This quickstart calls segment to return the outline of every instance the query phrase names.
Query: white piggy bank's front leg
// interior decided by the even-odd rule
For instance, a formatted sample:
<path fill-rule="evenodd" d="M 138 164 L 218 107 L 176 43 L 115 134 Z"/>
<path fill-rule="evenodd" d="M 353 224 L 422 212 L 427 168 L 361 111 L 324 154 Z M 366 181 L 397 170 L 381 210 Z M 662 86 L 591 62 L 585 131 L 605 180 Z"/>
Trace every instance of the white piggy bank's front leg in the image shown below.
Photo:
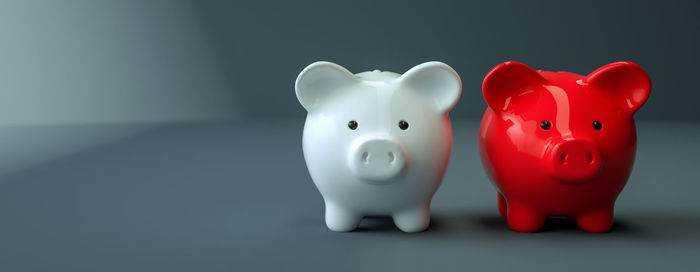
<path fill-rule="evenodd" d="M 397 213 L 393 215 L 393 219 L 396 226 L 401 230 L 405 232 L 418 232 L 423 231 L 427 229 L 430 223 L 430 218 L 429 205 L 427 204 L 420 207 L 404 210 Z"/>
<path fill-rule="evenodd" d="M 325 218 L 326 224 L 329 229 L 333 231 L 340 232 L 344 232 L 351 231 L 357 228 L 362 218 L 362 216 L 348 210 L 339 205 L 329 202 L 324 203 L 326 207 Z"/>

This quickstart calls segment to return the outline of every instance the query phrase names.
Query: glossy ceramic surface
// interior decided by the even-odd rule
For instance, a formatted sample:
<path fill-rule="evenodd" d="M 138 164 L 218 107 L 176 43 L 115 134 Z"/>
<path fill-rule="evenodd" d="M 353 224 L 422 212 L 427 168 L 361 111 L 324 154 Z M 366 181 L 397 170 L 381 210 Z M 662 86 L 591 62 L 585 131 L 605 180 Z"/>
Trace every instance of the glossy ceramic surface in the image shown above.
<path fill-rule="evenodd" d="M 391 72 L 373 71 L 353 74 L 341 66 L 328 62 L 316 62 L 305 68 L 299 75 L 296 82 L 296 94 L 301 104 L 308 112 L 303 135 L 303 152 L 310 175 L 324 199 L 326 208 L 326 224 L 332 231 L 350 231 L 356 228 L 365 215 L 391 215 L 397 227 L 406 232 L 422 231 L 428 227 L 430 219 L 429 208 L 431 199 L 441 182 L 449 160 L 452 144 L 452 135 L 448 112 L 456 104 L 461 92 L 461 82 L 456 72 L 444 63 L 430 62 L 418 65 L 401 75 Z"/>
<path fill-rule="evenodd" d="M 539 230 L 548 216 L 567 216 L 575 219 L 579 227 L 588 232 L 605 232 L 610 230 L 613 222 L 613 208 L 616 199 L 626 183 L 634 163 L 636 146 L 636 135 L 633 114 L 648 100 L 651 84 L 648 75 L 640 66 L 630 62 L 617 62 L 602 67 L 587 76 L 583 76 L 567 72 L 536 71 L 521 63 L 507 62 L 494 67 L 484 79 L 483 94 L 488 106 L 481 124 L 479 139 L 481 158 L 486 171 L 498 190 L 498 206 L 500 214 L 506 218 L 511 229 L 522 232 L 533 232 Z"/>

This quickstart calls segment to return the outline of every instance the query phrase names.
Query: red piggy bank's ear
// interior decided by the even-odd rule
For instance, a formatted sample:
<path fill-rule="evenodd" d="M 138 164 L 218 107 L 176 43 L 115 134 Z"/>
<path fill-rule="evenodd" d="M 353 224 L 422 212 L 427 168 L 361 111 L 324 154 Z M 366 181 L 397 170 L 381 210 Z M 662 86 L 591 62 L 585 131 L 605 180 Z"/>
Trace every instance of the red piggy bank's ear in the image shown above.
<path fill-rule="evenodd" d="M 505 111 L 512 103 L 511 99 L 519 96 L 527 92 L 534 92 L 540 89 L 545 81 L 543 77 L 538 73 L 527 65 L 517 62 L 505 62 L 493 68 L 486 76 L 483 83 L 483 94 L 486 101 L 490 108 L 496 111 Z"/>
<path fill-rule="evenodd" d="M 632 113 L 636 112 L 646 101 L 649 97 L 651 86 L 651 82 L 647 73 L 637 64 L 630 62 L 618 62 L 606 65 L 598 69 L 586 77 L 586 81 L 590 86 L 594 86 L 603 91 L 610 93 L 619 103 L 622 107 Z"/>

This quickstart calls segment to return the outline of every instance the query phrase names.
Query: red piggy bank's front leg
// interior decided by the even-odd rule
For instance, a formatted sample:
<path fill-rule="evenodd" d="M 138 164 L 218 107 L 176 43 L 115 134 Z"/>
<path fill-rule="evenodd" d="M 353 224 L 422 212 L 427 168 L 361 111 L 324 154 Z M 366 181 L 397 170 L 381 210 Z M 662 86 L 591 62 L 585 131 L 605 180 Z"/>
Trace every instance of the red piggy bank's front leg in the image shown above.
<path fill-rule="evenodd" d="M 518 201 L 511 200 L 507 200 L 506 203 L 507 206 L 506 215 L 509 227 L 514 231 L 523 232 L 536 232 L 543 226 L 547 216 L 538 211 L 530 206 Z"/>
<path fill-rule="evenodd" d="M 498 193 L 498 209 L 499 213 L 503 218 L 507 218 L 507 204 L 505 199 L 501 193 Z"/>
<path fill-rule="evenodd" d="M 587 232 L 598 233 L 608 232 L 612 228 L 613 222 L 613 206 L 605 208 L 588 212 L 576 216 L 576 222 L 579 227 Z"/>

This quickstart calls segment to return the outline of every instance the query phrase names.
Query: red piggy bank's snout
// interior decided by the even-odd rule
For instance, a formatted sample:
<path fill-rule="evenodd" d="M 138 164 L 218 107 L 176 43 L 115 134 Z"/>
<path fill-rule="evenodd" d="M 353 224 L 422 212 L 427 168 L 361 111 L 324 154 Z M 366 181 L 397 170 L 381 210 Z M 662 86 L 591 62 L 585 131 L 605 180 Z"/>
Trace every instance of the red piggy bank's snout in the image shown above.
<path fill-rule="evenodd" d="M 549 166 L 551 176 L 560 183 L 571 185 L 584 183 L 590 180 L 600 172 L 603 164 L 603 158 L 598 148 L 591 142 L 583 140 L 565 140 L 554 144 L 550 152 L 549 161 L 545 161 Z"/>

